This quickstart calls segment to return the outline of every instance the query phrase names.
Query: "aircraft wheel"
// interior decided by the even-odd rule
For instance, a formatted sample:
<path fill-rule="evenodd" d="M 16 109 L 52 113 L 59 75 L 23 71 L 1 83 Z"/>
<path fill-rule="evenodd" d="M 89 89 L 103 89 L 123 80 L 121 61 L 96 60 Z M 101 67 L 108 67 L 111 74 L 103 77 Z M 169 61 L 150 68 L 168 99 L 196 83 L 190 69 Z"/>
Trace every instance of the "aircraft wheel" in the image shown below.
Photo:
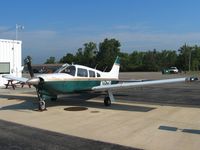
<path fill-rule="evenodd" d="M 42 100 L 40 101 L 39 102 L 39 110 L 42 111 L 46 110 L 45 102 L 46 101 Z"/>
<path fill-rule="evenodd" d="M 107 106 L 111 106 L 111 101 L 109 97 L 108 96 L 104 98 L 104 105 Z"/>

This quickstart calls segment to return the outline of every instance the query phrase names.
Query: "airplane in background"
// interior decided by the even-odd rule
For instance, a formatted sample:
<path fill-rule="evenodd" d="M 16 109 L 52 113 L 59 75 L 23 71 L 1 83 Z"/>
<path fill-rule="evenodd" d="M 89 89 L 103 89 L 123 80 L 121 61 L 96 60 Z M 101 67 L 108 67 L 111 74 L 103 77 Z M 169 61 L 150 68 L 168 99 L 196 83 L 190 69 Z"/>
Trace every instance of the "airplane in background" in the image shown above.
<path fill-rule="evenodd" d="M 33 85 L 36 89 L 39 102 L 38 103 L 38 109 L 41 111 L 46 110 L 46 106 L 45 101 L 49 99 L 52 100 L 57 100 L 58 94 L 65 94 L 78 92 L 91 91 L 98 91 L 107 92 L 104 99 L 104 106 L 110 106 L 112 101 L 114 101 L 113 91 L 120 90 L 127 88 L 140 87 L 149 85 L 160 84 L 180 82 L 190 81 L 192 78 L 178 78 L 159 80 L 145 81 L 131 82 L 119 82 L 119 78 L 120 60 L 118 56 L 114 63 L 110 72 L 104 72 L 88 67 L 80 65 L 64 65 L 60 68 L 54 73 L 50 74 L 41 74 L 34 76 L 31 64 L 31 60 L 29 58 L 25 58 L 31 78 L 30 79 L 26 78 L 20 78 L 9 75 L 3 75 L 4 78 L 10 79 L 22 82 Z"/>

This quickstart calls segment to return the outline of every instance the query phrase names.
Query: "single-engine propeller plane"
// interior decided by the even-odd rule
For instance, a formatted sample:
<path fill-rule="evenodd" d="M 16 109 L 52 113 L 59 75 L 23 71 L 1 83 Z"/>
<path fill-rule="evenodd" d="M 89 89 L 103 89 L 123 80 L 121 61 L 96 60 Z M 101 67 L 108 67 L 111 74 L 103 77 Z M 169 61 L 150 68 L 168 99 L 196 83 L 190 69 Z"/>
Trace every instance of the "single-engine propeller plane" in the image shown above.
<path fill-rule="evenodd" d="M 41 74 L 34 76 L 31 65 L 31 61 L 30 58 L 25 58 L 31 78 L 30 79 L 26 78 L 19 78 L 9 75 L 4 75 L 5 78 L 11 79 L 19 81 L 33 85 L 36 89 L 39 102 L 39 110 L 43 111 L 46 109 L 45 100 L 49 99 L 56 100 L 59 94 L 65 94 L 77 92 L 92 91 L 103 91 L 107 93 L 104 99 L 104 106 L 110 106 L 112 101 L 114 101 L 113 91 L 117 90 L 121 90 L 125 88 L 129 88 L 145 86 L 149 85 L 169 83 L 179 82 L 190 81 L 190 78 L 179 78 L 159 80 L 146 81 L 130 82 L 119 82 L 119 78 L 120 61 L 118 56 L 114 63 L 110 72 L 104 72 L 88 67 L 80 65 L 71 65 L 67 64 L 58 69 L 55 73 L 49 74 Z"/>

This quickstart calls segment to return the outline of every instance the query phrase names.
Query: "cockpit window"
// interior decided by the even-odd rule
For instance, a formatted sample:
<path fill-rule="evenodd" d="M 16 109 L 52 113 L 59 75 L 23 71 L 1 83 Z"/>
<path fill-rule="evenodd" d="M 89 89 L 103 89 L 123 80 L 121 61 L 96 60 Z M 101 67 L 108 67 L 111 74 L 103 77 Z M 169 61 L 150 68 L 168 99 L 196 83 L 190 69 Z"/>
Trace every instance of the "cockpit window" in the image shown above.
<path fill-rule="evenodd" d="M 88 77 L 88 73 L 86 69 L 78 68 L 77 75 L 77 76 L 84 77 Z"/>
<path fill-rule="evenodd" d="M 75 76 L 75 70 L 76 72 L 75 66 L 70 66 L 66 67 L 63 71 L 62 69 L 61 73 L 65 73 L 69 74 L 73 76 Z"/>
<path fill-rule="evenodd" d="M 89 70 L 89 77 L 95 77 L 95 72 L 91 70 Z"/>

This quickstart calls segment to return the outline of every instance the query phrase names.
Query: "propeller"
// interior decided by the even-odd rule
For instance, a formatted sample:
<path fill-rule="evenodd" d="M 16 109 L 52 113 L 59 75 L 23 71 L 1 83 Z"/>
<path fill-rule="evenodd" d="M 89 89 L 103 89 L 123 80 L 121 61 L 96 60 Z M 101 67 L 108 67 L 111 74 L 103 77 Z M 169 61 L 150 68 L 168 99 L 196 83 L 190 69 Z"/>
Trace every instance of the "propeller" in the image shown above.
<path fill-rule="evenodd" d="M 29 73 L 31 77 L 32 78 L 28 80 L 27 83 L 33 85 L 37 85 L 35 86 L 39 85 L 40 81 L 40 78 L 36 77 L 34 77 L 34 74 L 31 63 L 32 62 L 32 58 L 29 56 L 28 56 L 24 59 L 24 63 L 27 65 Z"/>
<path fill-rule="evenodd" d="M 32 79 L 34 76 L 34 75 L 31 63 L 31 58 L 32 57 L 28 56 L 24 59 L 24 63 L 27 65 L 29 73 Z"/>
<path fill-rule="evenodd" d="M 26 82 L 29 84 L 34 85 L 38 85 L 40 82 L 40 78 L 36 77 L 34 77 L 30 79 Z"/>

